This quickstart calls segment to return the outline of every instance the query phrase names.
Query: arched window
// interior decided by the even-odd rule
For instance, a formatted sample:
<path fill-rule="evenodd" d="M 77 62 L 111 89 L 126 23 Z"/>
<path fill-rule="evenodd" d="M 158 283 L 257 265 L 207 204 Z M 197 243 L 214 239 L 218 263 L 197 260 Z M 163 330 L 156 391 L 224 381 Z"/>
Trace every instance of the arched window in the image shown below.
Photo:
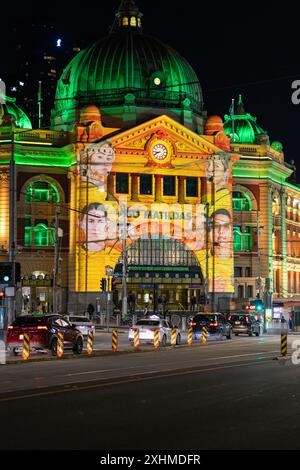
<path fill-rule="evenodd" d="M 234 251 L 237 252 L 251 252 L 252 248 L 253 240 L 252 238 L 251 227 L 248 226 L 244 228 L 244 232 L 242 232 L 241 227 L 237 226 L 234 226 L 233 237 Z"/>
<path fill-rule="evenodd" d="M 54 246 L 54 228 L 49 228 L 44 224 L 40 223 L 33 227 L 29 226 L 25 227 L 25 233 L 24 246 L 34 246 L 43 247 Z"/>
<path fill-rule="evenodd" d="M 135 18 L 134 16 L 130 18 L 130 24 L 131 26 L 136 27 L 137 25 L 137 21 L 136 16 Z"/>
<path fill-rule="evenodd" d="M 252 205 L 250 197 L 245 193 L 238 191 L 233 191 L 232 195 L 233 205 L 233 210 L 236 211 L 251 211 L 252 209 Z"/>
<path fill-rule="evenodd" d="M 26 203 L 37 202 L 51 202 L 56 203 L 60 202 L 60 198 L 58 190 L 54 185 L 47 181 L 34 181 L 36 182 L 31 182 L 28 186 L 26 190 L 25 201 Z"/>

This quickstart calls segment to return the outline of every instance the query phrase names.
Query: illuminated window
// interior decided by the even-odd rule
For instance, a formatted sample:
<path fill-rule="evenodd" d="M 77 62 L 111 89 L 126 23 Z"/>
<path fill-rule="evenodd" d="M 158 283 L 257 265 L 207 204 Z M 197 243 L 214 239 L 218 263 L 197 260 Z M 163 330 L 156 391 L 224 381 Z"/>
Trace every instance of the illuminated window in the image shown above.
<path fill-rule="evenodd" d="M 134 27 L 138 26 L 137 25 L 137 21 L 136 17 L 131 17 L 130 21 L 130 25 Z"/>
<path fill-rule="evenodd" d="M 129 21 L 127 17 L 124 17 L 122 21 L 123 26 L 128 26 L 129 25 Z"/>
<path fill-rule="evenodd" d="M 241 192 L 235 191 L 233 191 L 233 210 L 236 211 L 250 211 L 252 210 L 252 206 L 250 197 L 246 194 Z"/>
<path fill-rule="evenodd" d="M 27 188 L 25 198 L 25 202 L 29 203 L 32 202 L 51 202 L 58 203 L 60 200 L 59 194 L 57 188 L 52 184 L 48 182 L 37 181 L 30 184 Z"/>
<path fill-rule="evenodd" d="M 237 252 L 251 252 L 253 243 L 251 231 L 251 227 L 245 227 L 245 228 L 244 232 L 241 231 L 241 227 L 236 226 L 235 225 L 233 234 L 234 236 L 233 242 L 234 244 L 234 251 Z"/>
<path fill-rule="evenodd" d="M 44 224 L 39 224 L 34 227 L 27 226 L 25 229 L 24 246 L 32 246 L 43 247 L 54 246 L 54 228 L 49 228 Z"/>

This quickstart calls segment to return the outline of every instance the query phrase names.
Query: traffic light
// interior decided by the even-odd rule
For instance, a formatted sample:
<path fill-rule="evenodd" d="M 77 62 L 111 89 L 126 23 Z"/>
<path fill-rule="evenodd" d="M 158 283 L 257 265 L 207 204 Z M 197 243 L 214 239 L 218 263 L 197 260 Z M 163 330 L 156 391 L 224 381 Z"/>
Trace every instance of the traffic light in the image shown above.
<path fill-rule="evenodd" d="M 106 292 L 107 281 L 106 278 L 102 278 L 100 281 L 100 292 Z"/>
<path fill-rule="evenodd" d="M 258 312 L 262 312 L 264 309 L 264 305 L 262 300 L 261 299 L 257 299 L 252 301 L 251 300 L 251 305 L 255 307 L 255 311 Z"/>
<path fill-rule="evenodd" d="M 12 283 L 13 281 L 13 263 L 11 262 L 1 262 L 0 265 L 0 284 L 6 284 L 8 285 Z"/>

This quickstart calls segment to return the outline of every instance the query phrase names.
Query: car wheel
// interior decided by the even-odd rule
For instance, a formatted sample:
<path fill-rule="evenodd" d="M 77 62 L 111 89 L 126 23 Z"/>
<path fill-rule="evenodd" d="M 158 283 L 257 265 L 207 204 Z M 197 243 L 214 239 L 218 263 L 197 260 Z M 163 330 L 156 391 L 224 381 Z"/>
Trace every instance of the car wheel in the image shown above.
<path fill-rule="evenodd" d="M 181 343 L 181 336 L 182 335 L 178 334 L 176 340 L 176 345 L 180 345 Z"/>
<path fill-rule="evenodd" d="M 249 337 L 252 337 L 253 335 L 253 331 L 251 330 L 248 334 Z"/>
<path fill-rule="evenodd" d="M 235 336 L 238 336 L 238 333 L 235 333 Z"/>
<path fill-rule="evenodd" d="M 51 343 L 50 348 L 51 354 L 52 356 L 56 356 L 57 354 L 57 340 L 58 339 L 54 338 Z"/>
<path fill-rule="evenodd" d="M 73 352 L 79 355 L 82 353 L 83 347 L 83 341 L 81 337 L 77 338 L 76 342 L 73 348 Z"/>
<path fill-rule="evenodd" d="M 167 342 L 167 338 L 166 335 L 163 335 L 161 343 L 162 346 L 166 346 Z"/>
<path fill-rule="evenodd" d="M 260 331 L 259 331 L 255 333 L 256 337 L 259 337 L 260 335 Z"/>
<path fill-rule="evenodd" d="M 16 356 L 18 356 L 19 352 L 18 352 L 17 348 L 13 348 L 13 354 Z"/>

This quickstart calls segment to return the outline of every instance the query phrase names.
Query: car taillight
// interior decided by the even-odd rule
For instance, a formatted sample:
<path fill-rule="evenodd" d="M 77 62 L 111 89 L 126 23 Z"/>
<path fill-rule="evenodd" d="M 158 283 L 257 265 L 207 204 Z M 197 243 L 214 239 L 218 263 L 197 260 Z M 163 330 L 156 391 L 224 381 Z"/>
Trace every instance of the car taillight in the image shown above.
<path fill-rule="evenodd" d="M 40 330 L 48 330 L 48 327 L 46 326 L 38 326 L 37 329 Z"/>
<path fill-rule="evenodd" d="M 217 327 L 220 325 L 217 323 L 210 323 L 210 326 L 213 327 Z"/>
<path fill-rule="evenodd" d="M 15 328 L 12 326 L 8 326 L 8 330 L 13 330 Z"/>
<path fill-rule="evenodd" d="M 152 332 L 156 331 L 156 328 L 149 328 L 149 331 L 153 331 Z"/>
<path fill-rule="evenodd" d="M 196 326 L 196 323 L 195 322 L 191 322 L 190 325 L 192 326 Z"/>

